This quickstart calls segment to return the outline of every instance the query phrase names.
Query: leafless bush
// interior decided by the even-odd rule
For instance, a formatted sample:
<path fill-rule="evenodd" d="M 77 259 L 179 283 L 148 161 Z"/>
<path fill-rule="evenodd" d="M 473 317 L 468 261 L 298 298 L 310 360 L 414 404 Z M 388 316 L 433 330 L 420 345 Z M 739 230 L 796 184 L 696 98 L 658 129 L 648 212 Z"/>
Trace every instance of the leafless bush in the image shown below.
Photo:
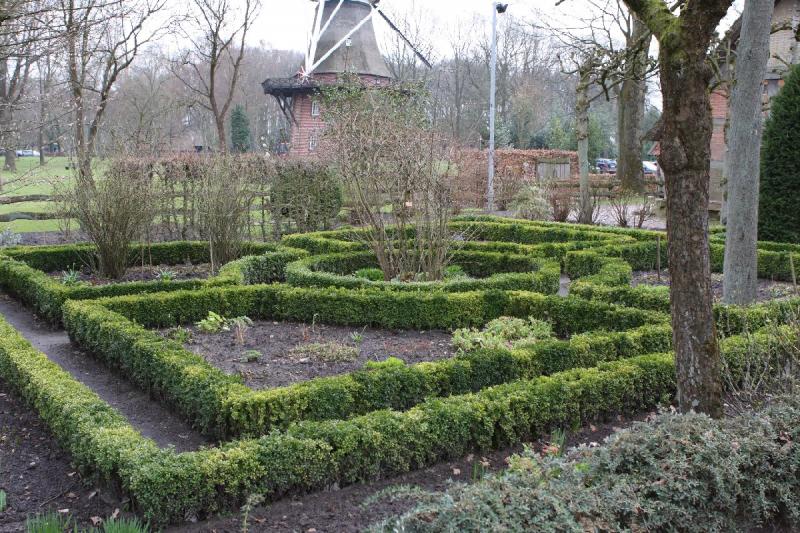
<path fill-rule="evenodd" d="M 800 389 L 800 316 L 794 315 L 783 325 L 772 324 L 755 332 L 745 332 L 741 342 L 724 344 L 723 374 L 728 392 L 726 403 L 733 412 L 745 412 L 766 404 L 774 397 L 787 394 L 796 394 Z"/>
<path fill-rule="evenodd" d="M 626 189 L 621 189 L 615 193 L 613 193 L 608 197 L 615 223 L 621 227 L 631 227 L 642 228 L 646 222 L 652 219 L 655 215 L 655 207 L 652 198 Z"/>
<path fill-rule="evenodd" d="M 326 91 L 324 107 L 327 125 L 324 147 L 336 163 L 346 192 L 360 220 L 366 224 L 366 241 L 374 252 L 386 279 L 442 279 L 453 241 L 448 225 L 453 209 L 450 183 L 457 167 L 458 153 L 438 134 L 425 113 L 425 95 L 418 89 L 406 87 L 367 87 L 356 79 L 347 79 L 340 85 Z"/>
<path fill-rule="evenodd" d="M 550 207 L 552 219 L 557 222 L 566 222 L 575 208 L 575 200 L 570 188 L 565 187 L 554 184 L 548 184 L 545 189 L 548 203 Z"/>
<path fill-rule="evenodd" d="M 242 244 L 245 239 L 248 217 L 254 194 L 251 184 L 258 178 L 252 174 L 258 171 L 258 166 L 253 164 L 247 159 L 231 155 L 220 155 L 207 158 L 205 164 L 197 166 L 198 182 L 195 201 L 197 208 L 198 223 L 202 237 L 209 242 L 212 271 L 216 271 L 223 265 L 237 258 L 240 254 Z"/>
<path fill-rule="evenodd" d="M 143 166 L 131 163 L 128 159 L 122 158 L 109 162 L 102 177 L 92 182 L 75 185 L 57 192 L 56 196 L 65 218 L 74 218 L 96 248 L 95 255 L 86 258 L 89 265 L 102 276 L 113 279 L 121 279 L 129 265 L 131 243 L 146 236 L 156 214 L 151 175 Z"/>

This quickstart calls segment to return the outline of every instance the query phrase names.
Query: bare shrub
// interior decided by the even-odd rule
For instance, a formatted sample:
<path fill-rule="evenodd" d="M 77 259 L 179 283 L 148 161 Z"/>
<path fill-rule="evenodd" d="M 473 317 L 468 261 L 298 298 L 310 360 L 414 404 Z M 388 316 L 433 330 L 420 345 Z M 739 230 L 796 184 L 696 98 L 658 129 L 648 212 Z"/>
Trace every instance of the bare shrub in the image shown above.
<path fill-rule="evenodd" d="M 553 221 L 560 222 L 566 222 L 576 206 L 574 197 L 570 188 L 562 186 L 553 183 L 546 185 L 545 190 Z"/>
<path fill-rule="evenodd" d="M 241 249 L 246 233 L 249 214 L 254 195 L 253 183 L 258 178 L 254 174 L 259 172 L 259 167 L 249 159 L 231 155 L 220 155 L 206 158 L 205 164 L 197 166 L 198 179 L 195 202 L 197 206 L 198 225 L 202 236 L 209 244 L 212 271 L 216 272 L 223 265 L 239 257 Z"/>
<path fill-rule="evenodd" d="M 101 178 L 57 191 L 57 200 L 62 207 L 64 217 L 77 219 L 80 227 L 97 249 L 95 254 L 86 258 L 90 267 L 104 277 L 118 279 L 123 276 L 129 265 L 131 244 L 136 240 L 146 237 L 156 214 L 151 174 L 144 165 L 133 164 L 127 157 L 108 162 Z"/>
<path fill-rule="evenodd" d="M 324 105 L 326 120 L 325 149 L 336 163 L 346 192 L 360 220 L 364 222 L 367 230 L 365 240 L 374 252 L 386 279 L 441 279 L 449 258 L 449 251 L 453 241 L 448 225 L 453 209 L 450 182 L 457 168 L 458 153 L 450 147 L 433 126 L 426 113 L 426 94 L 417 88 L 396 86 L 378 87 L 364 85 L 356 78 L 347 78 L 340 85 L 326 90 Z"/>
<path fill-rule="evenodd" d="M 800 316 L 792 316 L 785 325 L 772 324 L 755 332 L 749 331 L 742 335 L 743 341 L 723 343 L 723 375 L 728 393 L 726 402 L 730 410 L 739 413 L 743 413 L 767 404 L 775 397 L 788 394 L 796 394 L 800 389 Z"/>
<path fill-rule="evenodd" d="M 621 189 L 615 193 L 612 193 L 609 198 L 609 202 L 615 222 L 619 227 L 631 227 L 642 228 L 646 222 L 652 219 L 655 215 L 655 205 L 651 197 L 626 189 Z"/>

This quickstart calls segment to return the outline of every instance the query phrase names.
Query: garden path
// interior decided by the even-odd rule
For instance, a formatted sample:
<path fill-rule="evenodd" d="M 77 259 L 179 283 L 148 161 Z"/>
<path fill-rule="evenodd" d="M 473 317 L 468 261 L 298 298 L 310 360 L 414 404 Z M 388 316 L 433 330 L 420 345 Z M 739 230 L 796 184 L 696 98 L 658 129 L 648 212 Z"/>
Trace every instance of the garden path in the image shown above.
<path fill-rule="evenodd" d="M 101 398 L 127 418 L 130 424 L 144 436 L 153 440 L 161 447 L 174 446 L 177 451 L 190 451 L 211 443 L 187 424 L 184 420 L 161 405 L 123 377 L 75 347 L 64 330 L 53 329 L 38 319 L 20 303 L 0 294 L 0 314 L 36 348 L 82 383 L 91 389 Z"/>

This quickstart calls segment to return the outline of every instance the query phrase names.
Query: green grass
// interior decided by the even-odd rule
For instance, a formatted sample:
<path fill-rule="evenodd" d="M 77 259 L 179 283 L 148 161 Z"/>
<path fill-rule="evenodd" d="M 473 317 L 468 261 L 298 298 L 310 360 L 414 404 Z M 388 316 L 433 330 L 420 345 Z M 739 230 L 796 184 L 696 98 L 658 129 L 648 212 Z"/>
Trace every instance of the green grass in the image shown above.
<path fill-rule="evenodd" d="M 8 184 L 0 194 L 18 195 L 41 194 L 52 194 L 52 183 L 65 179 L 71 179 L 71 171 L 65 169 L 69 161 L 67 157 L 56 157 L 48 160 L 44 166 L 40 166 L 38 157 L 17 158 L 17 172 L 13 173 L 4 170 L 0 171 L 0 178 L 4 184 Z M 23 179 L 23 183 L 10 183 L 19 179 Z"/>
<path fill-rule="evenodd" d="M 41 221 L 33 220 L 16 220 L 16 221 L 5 223 L 0 223 L 0 231 L 10 228 L 12 232 L 19 233 L 44 232 L 59 231 L 61 228 L 59 220 L 45 220 Z"/>

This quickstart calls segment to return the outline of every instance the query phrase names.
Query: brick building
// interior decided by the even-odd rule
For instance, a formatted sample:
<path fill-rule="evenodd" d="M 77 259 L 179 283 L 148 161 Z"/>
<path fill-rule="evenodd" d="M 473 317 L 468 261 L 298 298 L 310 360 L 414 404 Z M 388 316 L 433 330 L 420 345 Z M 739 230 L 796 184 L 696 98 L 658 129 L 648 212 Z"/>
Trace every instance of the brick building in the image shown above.
<path fill-rule="evenodd" d="M 783 77 L 790 65 L 800 63 L 800 33 L 800 0 L 776 0 L 773 18 L 773 28 L 780 28 L 772 33 L 770 45 L 771 49 L 764 84 L 764 99 L 766 103 L 777 94 L 783 84 Z M 710 194 L 711 210 L 720 211 L 723 201 L 723 186 L 722 181 L 727 150 L 725 134 L 729 111 L 729 87 L 723 83 L 711 96 L 714 127 L 711 144 L 711 175 Z M 732 42 L 731 48 L 735 51 L 741 30 L 741 18 L 732 27 L 725 41 Z M 724 64 L 721 72 L 726 73 Z"/>
<path fill-rule="evenodd" d="M 261 84 L 266 94 L 275 97 L 291 124 L 291 134 L 288 142 L 283 145 L 280 152 L 302 157 L 314 156 L 318 151 L 324 124 L 321 115 L 319 92 L 321 86 L 334 84 L 343 73 L 357 74 L 364 83 L 382 85 L 391 83 L 392 76 L 379 50 L 372 17 L 374 8 L 368 0 L 319 0 L 324 2 L 318 14 L 306 63 L 294 77 L 268 79 Z"/>

